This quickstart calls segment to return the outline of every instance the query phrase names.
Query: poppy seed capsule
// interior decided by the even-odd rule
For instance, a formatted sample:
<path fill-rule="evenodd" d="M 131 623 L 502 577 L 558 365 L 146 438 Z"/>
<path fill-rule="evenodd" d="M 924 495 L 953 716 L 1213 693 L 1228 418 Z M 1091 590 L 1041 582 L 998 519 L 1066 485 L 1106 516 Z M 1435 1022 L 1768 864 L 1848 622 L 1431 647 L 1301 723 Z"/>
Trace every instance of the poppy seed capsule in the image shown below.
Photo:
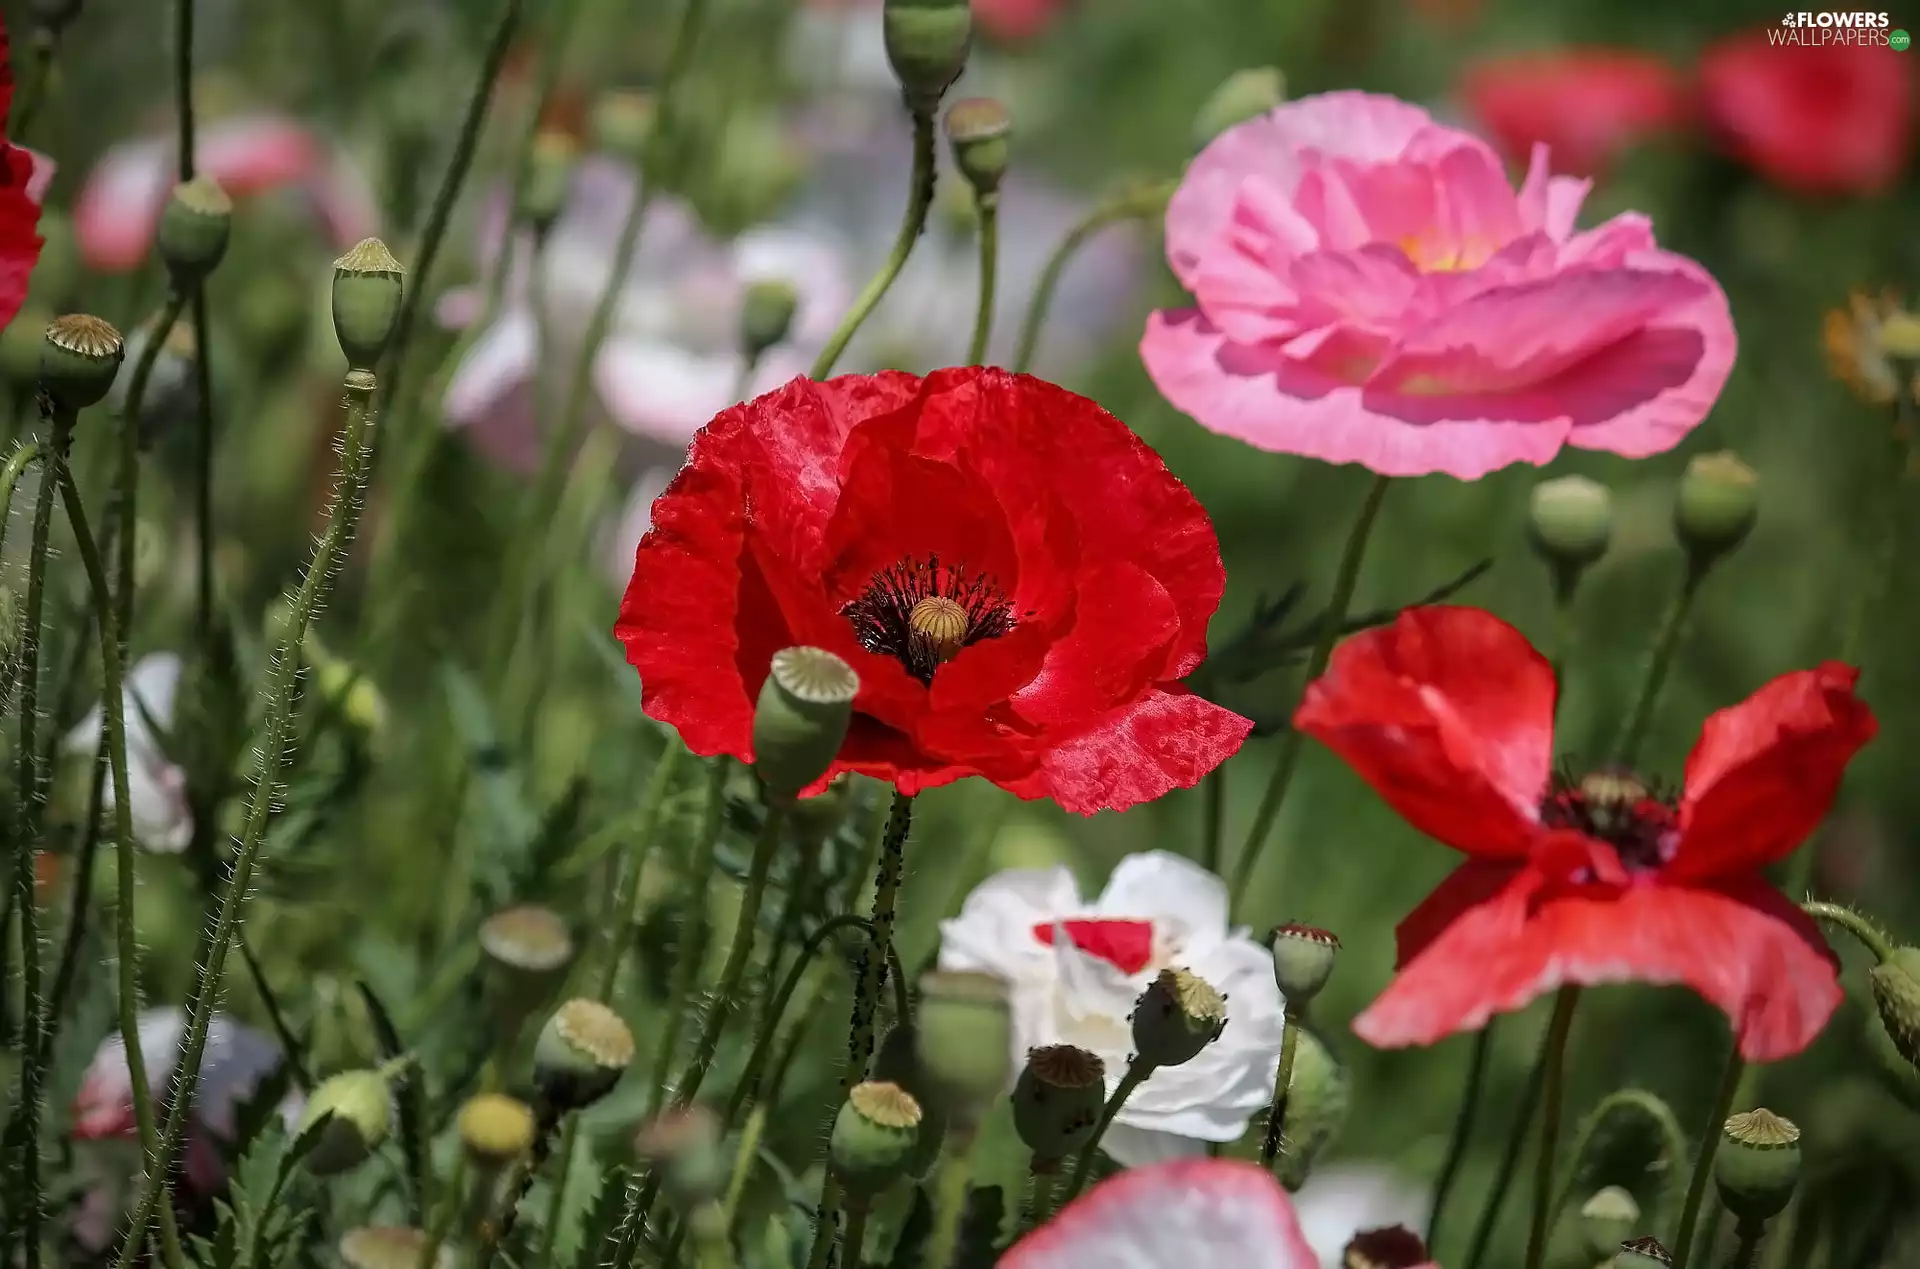
<path fill-rule="evenodd" d="M 350 1231 L 341 1237 L 337 1245 L 340 1257 L 349 1269 L 420 1269 L 430 1238 L 420 1229 L 405 1227 L 363 1227 Z M 453 1249 L 442 1246 L 432 1262 L 436 1269 L 450 1269 L 454 1262 Z"/>
<path fill-rule="evenodd" d="M 393 1112 L 391 1091 L 386 1076 L 377 1070 L 363 1069 L 335 1074 L 316 1087 L 307 1101 L 296 1136 L 302 1136 L 326 1119 L 318 1141 L 303 1161 L 308 1171 L 315 1176 L 332 1176 L 359 1166 L 385 1141 L 391 1131 Z"/>
<path fill-rule="evenodd" d="M 482 1093 L 468 1100 L 461 1108 L 457 1122 L 459 1138 L 469 1160 L 484 1171 L 497 1171 L 521 1157 L 532 1147 L 537 1133 L 536 1118 L 531 1108 L 517 1099 L 497 1093 Z"/>
<path fill-rule="evenodd" d="M 703 1105 L 666 1109 L 643 1125 L 633 1139 L 636 1155 L 660 1168 L 666 1193 L 685 1212 L 720 1199 L 730 1177 L 730 1163 L 722 1149 L 722 1131 L 717 1117 Z"/>
<path fill-rule="evenodd" d="M 373 372 L 394 333 L 402 303 L 405 271 L 384 243 L 376 238 L 365 239 L 335 262 L 331 296 L 331 310 L 337 339 L 351 369 Z"/>
<path fill-rule="evenodd" d="M 860 682 L 849 663 L 825 649 L 792 646 L 774 654 L 767 679 L 761 688 L 753 722 L 754 768 L 769 794 L 791 799 L 828 772 L 845 740 Z"/>
<path fill-rule="evenodd" d="M 1096 1054 L 1068 1044 L 1031 1048 L 1012 1095 L 1014 1125 L 1023 1143 L 1033 1152 L 1033 1171 L 1051 1171 L 1059 1160 L 1083 1147 L 1097 1128 L 1106 1096 L 1104 1063 Z"/>
<path fill-rule="evenodd" d="M 1643 1237 L 1622 1244 L 1612 1261 L 1613 1269 L 1648 1269 L 1655 1266 L 1664 1267 L 1672 1265 L 1672 1256 L 1663 1245 L 1654 1237 Z"/>
<path fill-rule="evenodd" d="M 1188 1062 L 1220 1035 L 1227 1021 L 1225 999 L 1206 981 L 1184 969 L 1171 968 L 1162 971 L 1137 1000 L 1132 1015 L 1132 1041 L 1139 1059 L 1154 1067 L 1174 1067 Z"/>
<path fill-rule="evenodd" d="M 40 351 L 40 384 L 57 407 L 75 413 L 100 401 L 110 390 L 124 357 L 124 344 L 118 329 L 102 319 L 86 314 L 71 314 L 54 319 L 46 328 Z"/>
<path fill-rule="evenodd" d="M 869 1202 L 904 1175 L 904 1167 L 916 1150 L 922 1113 L 918 1102 L 897 1084 L 874 1081 L 854 1086 L 836 1116 L 829 1143 L 829 1161 L 847 1196 L 857 1202 Z"/>
<path fill-rule="evenodd" d="M 543 130 L 535 138 L 528 158 L 527 179 L 520 191 L 518 212 L 538 234 L 546 233 L 560 215 L 566 203 L 578 153 L 578 145 L 571 136 L 563 132 Z"/>
<path fill-rule="evenodd" d="M 543 1098 L 557 1111 L 578 1110 L 597 1101 L 614 1087 L 635 1056 L 634 1038 L 624 1021 L 607 1006 L 591 999 L 576 998 L 560 1006 L 543 1027 L 536 1043 L 534 1058 L 534 1080 Z"/>
<path fill-rule="evenodd" d="M 969 0 L 885 0 L 883 11 L 883 37 L 888 58 L 910 109 L 931 115 L 942 95 L 964 71 L 972 39 L 972 21 Z"/>
<path fill-rule="evenodd" d="M 1533 488 L 1529 503 L 1528 538 L 1536 553 L 1556 568 L 1578 572 L 1603 557 L 1610 543 L 1612 528 L 1611 494 L 1606 486 L 1584 477 L 1569 476 L 1541 482 Z"/>
<path fill-rule="evenodd" d="M 1895 1049 L 1913 1066 L 1920 1069 L 1920 947 L 1898 947 L 1888 960 L 1871 968 L 1868 972 L 1872 992 L 1882 1024 Z"/>
<path fill-rule="evenodd" d="M 1006 1090 L 1012 1079 L 1012 1025 L 1007 983 L 994 976 L 980 973 L 935 971 L 920 978 L 920 1001 L 915 1031 L 917 1063 L 923 1077 L 927 1098 L 940 1105 L 953 1125 L 964 1131 L 977 1124 L 989 1105 Z"/>
<path fill-rule="evenodd" d="M 917 1055 L 917 1032 L 910 1022 L 893 1026 L 880 1044 L 874 1062 L 874 1080 L 899 1085 L 919 1103 L 921 1115 L 915 1146 L 902 1167 L 907 1175 L 916 1179 L 924 1178 L 938 1160 L 944 1143 L 948 1120 L 944 1107 L 927 1090 L 928 1084 Z"/>
<path fill-rule="evenodd" d="M 1619 1186 L 1608 1186 L 1594 1193 L 1580 1208 L 1579 1226 L 1590 1261 L 1600 1263 L 1614 1255 L 1627 1239 L 1631 1237 L 1641 1218 L 1641 1208 L 1630 1192 Z"/>
<path fill-rule="evenodd" d="M 949 107 L 943 119 L 943 127 L 956 165 L 978 197 L 985 199 L 996 195 L 1008 164 L 1011 121 L 1007 108 L 995 98 L 976 97 L 963 99 Z"/>
<path fill-rule="evenodd" d="M 1725 1122 L 1722 1141 L 1714 1161 L 1714 1177 L 1725 1207 L 1741 1222 L 1765 1222 L 1779 1213 L 1789 1202 L 1797 1185 L 1801 1166 L 1800 1130 L 1792 1122 L 1762 1107 L 1732 1116 Z"/>
<path fill-rule="evenodd" d="M 1724 451 L 1695 457 L 1689 463 L 1679 485 L 1675 504 L 1674 521 L 1676 535 L 1697 563 L 1704 564 L 1738 547 L 1756 523 L 1758 508 L 1758 474 L 1732 453 Z"/>
<path fill-rule="evenodd" d="M 1269 938 L 1277 985 L 1288 1003 L 1295 1006 L 1303 1006 L 1321 991 L 1333 970 L 1341 945 L 1337 937 L 1324 929 L 1291 922 L 1275 928 Z"/>
<path fill-rule="evenodd" d="M 222 261 L 229 242 L 233 207 L 230 197 L 218 183 L 203 175 L 174 186 L 163 211 L 156 234 L 157 249 L 176 288 L 184 290 L 203 280 Z"/>
<path fill-rule="evenodd" d="M 1196 149 L 1203 148 L 1215 138 L 1236 125 L 1264 115 L 1278 108 L 1285 100 L 1285 77 L 1278 68 L 1268 66 L 1238 70 L 1230 75 L 1213 91 L 1197 113 L 1194 122 L 1194 144 Z"/>
<path fill-rule="evenodd" d="M 779 280 L 760 280 L 747 287 L 742 306 L 740 337 L 743 351 L 751 359 L 757 360 L 769 349 L 785 340 L 788 336 L 798 303 L 798 293 L 790 283 Z"/>
<path fill-rule="evenodd" d="M 1296 1034 L 1296 1050 L 1282 1128 L 1286 1149 L 1276 1174 L 1288 1191 L 1297 1191 L 1305 1183 L 1318 1156 L 1337 1138 L 1346 1121 L 1352 1105 L 1350 1073 L 1313 1029 L 1299 1025 Z"/>

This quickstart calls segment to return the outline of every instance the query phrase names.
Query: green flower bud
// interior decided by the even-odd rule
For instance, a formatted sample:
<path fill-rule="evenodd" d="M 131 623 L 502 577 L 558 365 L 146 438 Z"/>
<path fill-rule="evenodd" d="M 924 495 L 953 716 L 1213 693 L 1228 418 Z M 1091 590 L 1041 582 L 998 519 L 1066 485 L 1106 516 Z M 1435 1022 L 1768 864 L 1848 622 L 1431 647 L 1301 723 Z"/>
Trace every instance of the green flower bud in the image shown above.
<path fill-rule="evenodd" d="M 1642 1237 L 1622 1244 L 1612 1261 L 1613 1269 L 1650 1269 L 1671 1266 L 1673 1258 L 1663 1245 L 1654 1237 Z"/>
<path fill-rule="evenodd" d="M 558 218 L 565 206 L 578 153 L 578 145 L 572 137 L 563 132 L 543 130 L 535 138 L 529 158 L 526 181 L 519 192 L 518 212 L 538 233 L 544 234 Z"/>
<path fill-rule="evenodd" d="M 1348 1071 L 1314 1030 L 1299 1025 L 1296 1035 L 1296 1050 L 1282 1129 L 1287 1148 L 1276 1174 L 1289 1191 L 1297 1190 L 1305 1183 L 1317 1158 L 1339 1136 L 1351 1108 L 1351 1079 Z"/>
<path fill-rule="evenodd" d="M 790 283 L 780 280 L 763 280 L 751 283 L 744 296 L 741 315 L 740 339 L 743 350 L 750 359 L 758 360 L 768 349 L 787 339 L 798 304 L 797 292 Z"/>
<path fill-rule="evenodd" d="M 935 971 L 920 978 L 920 1001 L 916 1030 L 916 1058 L 923 1077 L 927 1099 L 941 1106 L 955 1126 L 964 1131 L 976 1126 L 987 1107 L 1006 1090 L 1012 1079 L 1012 1025 L 1007 983 L 996 977 L 980 973 Z"/>
<path fill-rule="evenodd" d="M 883 33 L 887 54 L 910 109 L 930 114 L 942 96 L 964 70 L 972 39 L 972 19 L 968 0 L 885 0 L 883 11 Z"/>
<path fill-rule="evenodd" d="M 589 125 L 593 146 L 600 151 L 636 164 L 641 159 L 652 135 L 656 113 L 656 101 L 652 94 L 641 90 L 621 89 L 602 93 L 593 103 Z"/>
<path fill-rule="evenodd" d="M 831 652 L 811 647 L 791 647 L 776 653 L 759 695 L 754 722 L 754 768 L 768 792 L 776 797 L 792 798 L 828 772 L 844 741 L 860 683 L 851 666 Z"/>
<path fill-rule="evenodd" d="M 1688 465 L 1679 486 L 1674 513 L 1675 532 L 1684 546 L 1699 564 L 1705 564 L 1736 548 L 1751 530 L 1758 516 L 1758 479 L 1756 473 L 1730 451 L 1697 456 Z"/>
<path fill-rule="evenodd" d="M 1429 1255 L 1423 1239 L 1404 1226 L 1396 1225 L 1357 1232 L 1343 1251 L 1342 1263 L 1345 1269 L 1412 1269 L 1429 1263 Z"/>
<path fill-rule="evenodd" d="M 1534 550 L 1553 567 L 1573 576 L 1598 560 L 1608 549 L 1612 531 L 1611 491 L 1597 482 L 1580 476 L 1569 476 L 1540 482 L 1532 491 L 1529 507 L 1528 535 Z"/>
<path fill-rule="evenodd" d="M 1920 1069 L 1920 947 L 1898 947 L 1888 960 L 1871 968 L 1868 977 L 1881 1022 L 1895 1049 L 1913 1066 Z"/>
<path fill-rule="evenodd" d="M 948 108 L 943 121 L 944 130 L 956 165 L 977 196 L 984 200 L 996 196 L 1008 164 L 1011 121 L 1007 107 L 993 98 L 964 98 Z"/>
<path fill-rule="evenodd" d="M 1032 1169 L 1037 1173 L 1054 1171 L 1062 1158 L 1080 1149 L 1093 1135 L 1105 1104 L 1105 1065 L 1097 1055 L 1069 1044 L 1032 1048 L 1012 1094 L 1013 1122 L 1022 1141 L 1033 1153 Z"/>
<path fill-rule="evenodd" d="M 1157 1068 L 1183 1065 L 1219 1036 L 1226 1023 L 1225 1001 L 1218 991 L 1198 976 L 1184 969 L 1164 969 L 1137 1000 L 1132 1016 L 1132 1039 L 1138 1058 Z"/>
<path fill-rule="evenodd" d="M 1762 1108 L 1733 1115 L 1724 1124 L 1723 1139 L 1714 1161 L 1714 1177 L 1724 1205 L 1741 1222 L 1766 1222 L 1786 1207 L 1798 1183 L 1801 1165 L 1800 1130 L 1790 1121 Z"/>
<path fill-rule="evenodd" d="M 54 319 L 45 329 L 40 362 L 40 384 L 59 408 L 76 412 L 99 402 L 111 388 L 124 356 L 124 344 L 117 329 L 102 319 L 86 314 L 73 314 Z"/>
<path fill-rule="evenodd" d="M 391 1227 L 364 1227 L 348 1231 L 338 1242 L 339 1255 L 349 1269 L 420 1269 L 429 1243 L 429 1236 L 417 1228 Z M 451 1269 L 455 1262 L 452 1248 L 442 1245 L 432 1262 L 436 1269 Z"/>
<path fill-rule="evenodd" d="M 917 1101 L 897 1084 L 875 1081 L 854 1086 L 836 1117 L 829 1143 L 829 1161 L 851 1202 L 868 1203 L 904 1175 L 905 1166 L 915 1153 L 923 1113 Z"/>
<path fill-rule="evenodd" d="M 635 1154 L 660 1168 L 666 1194 L 685 1211 L 716 1201 L 724 1193 L 730 1177 L 731 1163 L 722 1148 L 721 1128 L 717 1118 L 709 1109 L 698 1105 L 665 1110 L 642 1126 L 635 1138 Z"/>
<path fill-rule="evenodd" d="M 915 1147 L 901 1167 L 905 1174 L 916 1179 L 925 1178 L 939 1159 L 947 1130 L 948 1118 L 945 1108 L 929 1090 L 929 1082 L 920 1065 L 917 1052 L 918 1041 L 916 1028 L 909 1022 L 894 1026 L 880 1043 L 874 1064 L 874 1080 L 895 1084 L 914 1097 L 922 1112 Z"/>
<path fill-rule="evenodd" d="M 309 1097 L 296 1135 L 304 1135 L 324 1118 L 327 1122 L 317 1143 L 304 1161 L 309 1172 L 316 1176 L 330 1176 L 350 1170 L 366 1160 L 386 1139 L 391 1132 L 393 1113 L 392 1096 L 387 1077 L 381 1071 L 366 1069 L 343 1072 L 324 1080 Z"/>
<path fill-rule="evenodd" d="M 1579 1210 L 1579 1227 L 1589 1261 L 1603 1263 L 1614 1255 L 1633 1234 L 1641 1219 L 1641 1208 L 1630 1192 L 1620 1186 L 1608 1186 L 1594 1193 Z"/>
<path fill-rule="evenodd" d="M 37 308 L 28 308 L 20 312 L 0 333 L 0 373 L 8 383 L 20 388 L 31 388 L 37 385 L 45 336 L 52 315 Z"/>
<path fill-rule="evenodd" d="M 395 330 L 403 298 L 405 271 L 383 242 L 376 238 L 367 238 L 340 258 L 334 264 L 331 305 L 336 337 L 351 369 L 373 372 Z"/>
<path fill-rule="evenodd" d="M 1294 1006 L 1303 1006 L 1323 988 L 1333 970 L 1341 945 L 1337 937 L 1321 929 L 1296 922 L 1274 928 L 1269 939 L 1276 980 L 1287 1002 Z"/>
<path fill-rule="evenodd" d="M 576 1110 L 596 1102 L 614 1087 L 634 1058 L 635 1041 L 625 1022 L 607 1006 L 591 999 L 577 998 L 560 1005 L 542 1029 L 535 1046 L 534 1079 L 543 1099 L 556 1111 Z"/>
<path fill-rule="evenodd" d="M 233 208 L 231 199 L 217 182 L 202 175 L 174 186 L 163 211 L 157 233 L 157 248 L 175 286 L 183 291 L 199 283 L 220 263 L 228 247 Z"/>
<path fill-rule="evenodd" d="M 1212 93 L 1196 115 L 1193 127 L 1195 149 L 1203 148 L 1222 133 L 1239 124 L 1271 112 L 1285 102 L 1285 76 L 1278 68 L 1270 67 L 1245 68 L 1231 74 Z"/>
<path fill-rule="evenodd" d="M 482 1093 L 468 1100 L 459 1111 L 457 1124 L 460 1141 L 470 1161 L 485 1172 L 495 1172 L 522 1157 L 533 1145 L 538 1131 L 536 1117 L 531 1108 L 517 1099 L 499 1093 Z"/>

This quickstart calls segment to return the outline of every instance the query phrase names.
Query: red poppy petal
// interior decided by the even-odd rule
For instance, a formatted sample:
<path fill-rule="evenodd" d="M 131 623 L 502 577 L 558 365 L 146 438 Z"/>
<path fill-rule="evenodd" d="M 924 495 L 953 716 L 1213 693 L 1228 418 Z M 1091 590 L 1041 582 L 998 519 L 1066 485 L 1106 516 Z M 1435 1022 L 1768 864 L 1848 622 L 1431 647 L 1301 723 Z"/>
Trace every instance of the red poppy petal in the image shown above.
<path fill-rule="evenodd" d="M 1786 674 L 1768 683 L 1743 702 L 1708 717 L 1686 767 L 1680 845 L 1665 872 L 1670 878 L 1695 880 L 1755 871 L 1789 854 L 1813 832 L 1832 805 L 1848 761 L 1878 730 L 1872 713 L 1853 691 L 1859 672 L 1835 661 L 1815 668 Z"/>
<path fill-rule="evenodd" d="M 1480 860 L 1470 860 L 1459 866 L 1417 907 L 1396 928 L 1396 968 L 1404 968 L 1429 947 L 1466 913 L 1494 899 L 1515 881 L 1524 865 Z"/>
<path fill-rule="evenodd" d="M 1238 750 L 1253 726 L 1248 720 L 1185 691 L 1152 689 L 1135 701 L 1112 711 L 1099 724 L 1064 741 L 1056 741 L 1039 757 L 1039 769 L 1033 780 L 1004 786 L 1024 798 L 1050 796 L 1066 810 L 1087 816 L 1104 809 L 1122 810 L 1157 798 L 1174 789 L 1190 787 Z"/>
<path fill-rule="evenodd" d="M 1095 566 L 1081 573 L 1071 628 L 1052 647 L 1036 677 L 1010 699 L 1022 717 L 1043 727 L 1072 726 L 1133 698 L 1150 685 L 1165 678 L 1182 630 L 1174 600 L 1156 578 L 1135 565 L 1118 563 Z"/>
<path fill-rule="evenodd" d="M 1293 724 L 1332 749 L 1416 828 L 1468 854 L 1511 860 L 1525 855 L 1537 830 L 1537 807 L 1551 772 L 1552 720 L 1556 689 L 1550 665 L 1516 629 L 1478 608 L 1435 606 L 1405 610 L 1392 625 L 1353 636 L 1336 648 L 1327 673 L 1308 686 Z"/>
<path fill-rule="evenodd" d="M 26 299 L 30 275 L 37 262 L 44 242 L 37 230 L 41 209 L 34 187 L 35 158 L 28 151 L 0 140 L 0 326 L 4 326 L 16 316 Z M 15 85 L 10 59 L 10 42 L 4 23 L 0 21 L 0 134 L 5 132 L 10 115 Z"/>

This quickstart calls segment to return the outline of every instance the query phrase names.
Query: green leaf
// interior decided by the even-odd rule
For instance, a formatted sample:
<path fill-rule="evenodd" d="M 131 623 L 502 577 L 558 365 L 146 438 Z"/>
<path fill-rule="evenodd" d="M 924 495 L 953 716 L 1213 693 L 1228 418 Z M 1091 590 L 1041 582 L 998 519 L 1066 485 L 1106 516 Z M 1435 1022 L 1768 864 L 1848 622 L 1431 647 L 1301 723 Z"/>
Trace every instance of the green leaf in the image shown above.
<path fill-rule="evenodd" d="M 398 1078 L 396 1092 L 401 1143 L 409 1185 L 409 1209 L 413 1224 L 421 1225 L 426 1204 L 426 1157 L 423 1077 L 417 1065 L 409 1065 Z M 383 1057 L 391 1061 L 405 1056 L 407 1051 L 387 1009 L 365 979 L 356 979 L 356 986 L 364 1001 L 380 1042 Z"/>
<path fill-rule="evenodd" d="M 598 1194 L 581 1221 L 579 1247 L 573 1262 L 576 1269 L 602 1269 L 605 1246 L 617 1239 L 620 1220 L 625 1208 L 633 1175 L 625 1167 L 613 1167 L 602 1178 Z"/>
<path fill-rule="evenodd" d="M 479 799 L 479 846 L 474 862 L 474 883 L 487 909 L 498 908 L 514 900 L 514 880 L 523 875 L 541 837 L 542 823 L 530 804 L 524 776 L 501 740 L 490 706 L 479 684 L 464 669 L 451 662 L 441 662 L 440 672 L 454 726 L 466 754 L 474 795 Z"/>

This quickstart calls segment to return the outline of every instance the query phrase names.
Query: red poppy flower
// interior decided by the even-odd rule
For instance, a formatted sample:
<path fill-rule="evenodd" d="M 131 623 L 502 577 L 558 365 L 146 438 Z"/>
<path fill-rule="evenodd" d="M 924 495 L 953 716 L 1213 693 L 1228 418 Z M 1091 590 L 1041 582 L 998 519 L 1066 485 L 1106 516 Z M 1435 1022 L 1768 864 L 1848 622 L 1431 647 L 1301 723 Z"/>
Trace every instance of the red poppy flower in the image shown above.
<path fill-rule="evenodd" d="M 43 242 L 36 229 L 40 215 L 40 182 L 35 181 L 35 157 L 28 151 L 3 139 L 10 114 L 15 83 L 10 62 L 10 46 L 4 23 L 0 21 L 0 327 L 11 321 L 26 300 L 30 274 L 38 260 Z"/>
<path fill-rule="evenodd" d="M 1026 43 L 1042 37 L 1062 15 L 1070 0 L 971 0 L 971 8 L 975 23 L 993 39 L 1010 44 Z"/>
<path fill-rule="evenodd" d="M 1648 135 L 1674 128 L 1685 115 L 1685 95 L 1676 73 L 1662 59 L 1633 50 L 1597 48 L 1503 58 L 1480 63 L 1467 71 L 1460 89 L 1466 105 L 1512 161 L 1525 163 L 1536 144 L 1548 144 L 1559 167 L 1582 175 L 1594 175 L 1625 149 Z"/>
<path fill-rule="evenodd" d="M 1381 1047 L 1431 1043 L 1525 1004 L 1560 985 L 1632 981 L 1689 986 L 1727 1014 L 1748 1060 L 1776 1060 L 1800 1051 L 1814 1038 L 1841 1000 L 1834 962 L 1812 921 L 1762 878 L 1760 869 L 1791 853 L 1818 825 L 1834 797 L 1847 761 L 1877 730 L 1873 716 L 1853 692 L 1857 672 L 1836 662 L 1778 677 L 1741 704 L 1709 717 L 1686 765 L 1683 791 L 1669 799 L 1625 773 L 1603 772 L 1572 780 L 1553 773 L 1552 722 L 1556 685 L 1549 663 L 1514 628 L 1476 608 L 1434 607 L 1406 611 L 1393 625 L 1347 639 L 1301 703 L 1294 724 L 1332 748 L 1415 827 L 1470 856 L 1398 929 L 1399 975 L 1354 1024 L 1362 1038 Z"/>
<path fill-rule="evenodd" d="M 1216 537 L 1203 507 L 1136 435 L 1093 402 L 1032 377 L 977 367 L 938 371 L 925 379 L 898 372 L 793 383 L 720 414 L 695 437 L 687 464 L 656 503 L 615 628 L 641 678 L 646 712 L 676 727 L 694 752 L 751 759 L 753 705 L 776 650 L 805 643 L 844 656 L 861 676 L 853 724 L 833 773 L 850 770 L 892 782 L 908 794 L 977 774 L 1025 798 L 1049 797 L 1078 814 L 1126 807 L 1192 784 L 1238 749 L 1252 724 L 1179 686 L 1204 657 L 1206 629 L 1225 585 Z"/>
<path fill-rule="evenodd" d="M 1708 121 L 1734 156 L 1778 184 L 1808 193 L 1871 193 L 1887 188 L 1905 167 L 1912 145 L 1913 80 L 1909 56 L 1884 46 L 1774 44 L 1769 31 L 1757 30 L 1726 38 L 1703 53 L 1699 68 L 1702 108 Z"/>

